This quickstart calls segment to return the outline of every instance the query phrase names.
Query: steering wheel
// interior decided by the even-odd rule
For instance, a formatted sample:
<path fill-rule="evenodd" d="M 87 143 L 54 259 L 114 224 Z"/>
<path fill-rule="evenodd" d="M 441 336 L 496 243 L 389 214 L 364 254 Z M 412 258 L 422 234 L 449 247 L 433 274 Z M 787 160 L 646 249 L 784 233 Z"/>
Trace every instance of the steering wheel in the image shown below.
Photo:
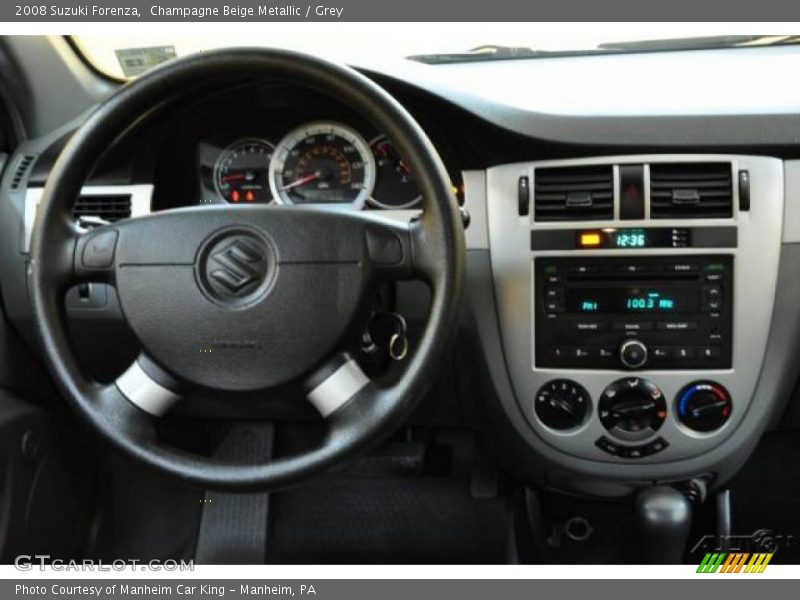
<path fill-rule="evenodd" d="M 400 425 L 429 385 L 456 326 L 465 262 L 463 225 L 446 170 L 427 136 L 405 109 L 379 86 L 354 70 L 303 54 L 276 50 L 232 49 L 199 54 L 170 62 L 121 87 L 89 116 L 63 149 L 47 180 L 34 228 L 28 275 L 36 327 L 46 363 L 61 391 L 81 417 L 116 446 L 146 464 L 196 486 L 234 490 L 271 489 L 299 483 L 367 450 Z M 329 95 L 347 105 L 387 135 L 410 164 L 424 200 L 420 217 L 403 222 L 382 217 L 379 211 L 339 211 L 297 206 L 246 206 L 208 205 L 167 210 L 85 231 L 78 227 L 71 213 L 82 186 L 103 151 L 154 108 L 203 82 L 255 81 L 266 78 L 297 83 Z M 159 439 L 155 424 L 177 401 L 190 402 L 192 389 L 221 396 L 242 391 L 268 394 L 274 386 L 303 384 L 307 398 L 325 419 L 326 434 L 318 448 L 257 464 L 241 464 L 180 449 Z M 345 341 L 363 330 L 370 300 L 378 284 L 405 279 L 425 280 L 431 290 L 431 305 L 424 331 L 401 377 L 389 387 L 369 379 L 345 350 Z M 125 319 L 140 342 L 141 354 L 113 384 L 93 381 L 80 371 L 67 332 L 64 305 L 65 290 L 81 282 L 103 282 L 115 286 Z"/>

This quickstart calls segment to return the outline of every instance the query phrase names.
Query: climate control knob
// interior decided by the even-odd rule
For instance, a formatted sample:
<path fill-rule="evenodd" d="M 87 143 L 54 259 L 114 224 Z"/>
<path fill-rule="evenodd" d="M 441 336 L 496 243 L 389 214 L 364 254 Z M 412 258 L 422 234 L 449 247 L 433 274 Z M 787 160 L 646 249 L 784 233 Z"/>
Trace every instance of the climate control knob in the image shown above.
<path fill-rule="evenodd" d="M 732 409 L 732 400 L 727 390 L 719 384 L 711 381 L 698 381 L 685 386 L 678 394 L 676 398 L 676 408 L 679 421 L 684 425 L 695 431 L 702 432 L 710 432 L 721 428 L 729 419 Z"/>
<path fill-rule="evenodd" d="M 548 427 L 557 430 L 567 430 L 577 428 L 585 422 L 591 403 L 589 394 L 581 385 L 573 381 L 565 379 L 558 379 L 546 383 L 537 393 L 534 404 L 534 409 L 538 419 Z"/>
<path fill-rule="evenodd" d="M 648 351 L 646 346 L 638 340 L 627 340 L 621 344 L 619 351 L 619 356 L 620 360 L 627 368 L 634 369 L 640 368 L 647 362 L 648 356 Z"/>
<path fill-rule="evenodd" d="M 667 412 L 664 395 L 656 385 L 646 379 L 638 378 L 626 378 L 615 381 L 604 390 L 598 402 L 599 417 L 602 424 L 611 434 L 620 439 L 631 441 L 635 441 L 647 438 L 660 429 L 666 417 Z"/>

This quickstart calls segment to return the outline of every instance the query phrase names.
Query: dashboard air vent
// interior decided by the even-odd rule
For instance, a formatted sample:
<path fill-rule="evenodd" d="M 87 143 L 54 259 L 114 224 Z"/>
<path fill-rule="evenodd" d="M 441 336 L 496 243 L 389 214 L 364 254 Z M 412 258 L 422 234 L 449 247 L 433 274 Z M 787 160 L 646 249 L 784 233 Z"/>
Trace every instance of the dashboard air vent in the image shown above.
<path fill-rule="evenodd" d="M 18 161 L 14 171 L 10 185 L 10 190 L 18 190 L 29 169 L 32 165 L 36 157 L 33 155 L 22 155 Z"/>
<path fill-rule="evenodd" d="M 651 217 L 655 219 L 678 218 L 728 218 L 732 216 L 732 169 L 730 163 L 665 163 L 650 165 Z"/>
<path fill-rule="evenodd" d="M 81 195 L 78 200 L 74 208 L 73 214 L 76 219 L 83 217 L 95 217 L 110 222 L 112 222 L 131 217 L 131 198 L 130 194 L 121 194 L 119 195 Z"/>
<path fill-rule="evenodd" d="M 587 166 L 583 167 L 544 168 L 535 170 L 535 220 L 540 221 L 565 221 L 613 219 L 613 172 L 611 166 Z"/>

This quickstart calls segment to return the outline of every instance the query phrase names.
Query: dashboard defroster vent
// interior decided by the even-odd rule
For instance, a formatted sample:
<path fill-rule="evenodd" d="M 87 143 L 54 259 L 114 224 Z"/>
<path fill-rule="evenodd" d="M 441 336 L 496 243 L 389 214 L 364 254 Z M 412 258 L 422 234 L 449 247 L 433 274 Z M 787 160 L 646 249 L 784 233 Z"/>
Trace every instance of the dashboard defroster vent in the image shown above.
<path fill-rule="evenodd" d="M 32 155 L 22 155 L 18 161 L 14 171 L 10 185 L 10 190 L 15 190 L 19 189 L 21 184 L 30 168 L 35 160 L 36 156 Z"/>
<path fill-rule="evenodd" d="M 613 201 L 614 195 L 613 172 L 611 166 L 587 166 L 579 167 L 537 168 L 534 173 L 535 189 L 534 201 L 535 205 L 535 221 L 546 221 L 609 220 L 613 218 Z"/>
<path fill-rule="evenodd" d="M 78 200 L 74 208 L 73 214 L 76 219 L 83 217 L 95 217 L 110 222 L 112 222 L 131 217 L 131 194 L 111 195 L 105 194 L 103 195 L 81 195 Z"/>
<path fill-rule="evenodd" d="M 733 193 L 732 182 L 732 168 L 730 163 L 664 163 L 650 165 L 651 217 L 655 219 L 680 218 L 730 218 L 732 214 Z"/>

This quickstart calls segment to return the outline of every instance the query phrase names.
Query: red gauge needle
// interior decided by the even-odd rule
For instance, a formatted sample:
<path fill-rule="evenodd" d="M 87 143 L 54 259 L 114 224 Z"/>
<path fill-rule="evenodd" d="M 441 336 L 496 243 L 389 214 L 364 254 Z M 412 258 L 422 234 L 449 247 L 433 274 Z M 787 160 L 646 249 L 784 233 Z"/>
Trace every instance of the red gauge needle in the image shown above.
<path fill-rule="evenodd" d="M 296 180 L 286 185 L 280 189 L 284 191 L 311 182 L 321 177 L 319 171 Z"/>

